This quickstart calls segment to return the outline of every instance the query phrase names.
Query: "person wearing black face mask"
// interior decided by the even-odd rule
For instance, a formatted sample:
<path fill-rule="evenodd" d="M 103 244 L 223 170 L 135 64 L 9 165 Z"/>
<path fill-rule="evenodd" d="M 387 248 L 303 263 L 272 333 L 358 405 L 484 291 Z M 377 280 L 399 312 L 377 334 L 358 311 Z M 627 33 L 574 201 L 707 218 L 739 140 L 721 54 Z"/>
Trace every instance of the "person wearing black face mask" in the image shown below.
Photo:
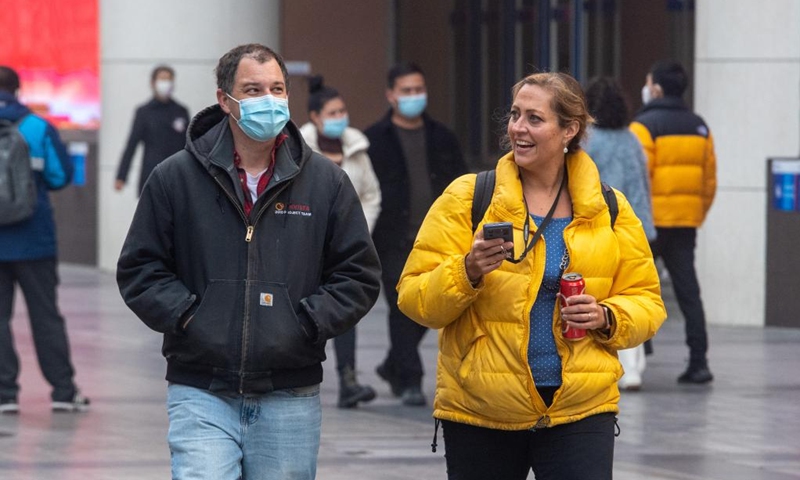
<path fill-rule="evenodd" d="M 190 123 L 187 147 L 158 165 L 146 183 L 118 262 L 117 281 L 124 301 L 147 326 L 163 334 L 163 351 L 167 364 L 170 457 L 173 479 L 239 479 L 286 478 L 309 480 L 315 478 L 321 428 L 320 386 L 326 341 L 350 330 L 369 311 L 379 295 L 380 265 L 358 197 L 345 171 L 310 149 L 290 117 L 288 105 L 288 76 L 281 56 L 263 45 L 246 44 L 228 51 L 217 64 L 217 103 L 199 112 Z"/>
<path fill-rule="evenodd" d="M 189 120 L 189 114 L 186 107 L 174 100 L 172 96 L 174 90 L 175 72 L 170 66 L 160 65 L 152 71 L 150 83 L 154 98 L 137 108 L 126 146 L 120 161 L 114 186 L 115 190 L 121 191 L 126 184 L 133 157 L 139 144 L 144 144 L 144 149 L 138 186 L 138 193 L 141 194 L 142 189 L 150 174 L 157 164 L 183 148 L 186 140 L 185 135 Z"/>

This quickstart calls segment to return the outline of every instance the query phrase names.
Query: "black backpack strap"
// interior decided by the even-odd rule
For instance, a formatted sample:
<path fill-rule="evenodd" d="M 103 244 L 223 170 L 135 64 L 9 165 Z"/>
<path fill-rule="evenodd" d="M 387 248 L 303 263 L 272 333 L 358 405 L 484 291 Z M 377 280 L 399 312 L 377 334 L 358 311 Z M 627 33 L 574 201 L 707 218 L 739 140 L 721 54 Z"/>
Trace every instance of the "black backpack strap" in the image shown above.
<path fill-rule="evenodd" d="M 472 231 L 474 233 L 478 225 L 483 218 L 487 210 L 493 194 L 496 174 L 494 170 L 488 170 L 477 173 L 472 208 Z M 601 182 L 602 193 L 605 201 L 609 209 L 611 220 L 611 227 L 613 230 L 619 211 L 617 198 L 612 188 L 604 182 Z"/>
<path fill-rule="evenodd" d="M 616 195 L 613 190 L 609 185 L 604 182 L 601 182 L 601 186 L 604 199 L 608 206 L 611 219 L 611 227 L 613 230 L 619 211 L 619 209 Z"/>
<path fill-rule="evenodd" d="M 495 179 L 496 175 L 494 170 L 488 170 L 477 173 L 472 208 L 472 228 L 473 234 L 476 230 L 477 226 L 483 218 L 491 201 L 495 184 Z"/>

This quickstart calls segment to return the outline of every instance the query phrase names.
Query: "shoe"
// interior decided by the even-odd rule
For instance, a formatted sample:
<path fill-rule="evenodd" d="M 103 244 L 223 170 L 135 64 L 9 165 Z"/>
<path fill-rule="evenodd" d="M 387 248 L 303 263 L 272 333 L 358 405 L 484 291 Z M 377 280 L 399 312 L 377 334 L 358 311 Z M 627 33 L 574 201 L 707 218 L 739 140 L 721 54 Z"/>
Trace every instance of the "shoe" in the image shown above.
<path fill-rule="evenodd" d="M 677 378 L 678 383 L 687 384 L 705 384 L 710 382 L 713 380 L 713 376 L 708 367 L 690 367 Z"/>
<path fill-rule="evenodd" d="M 392 394 L 396 397 L 400 397 L 403 393 L 404 389 L 399 378 L 393 375 L 385 365 L 386 364 L 381 364 L 376 368 L 376 372 L 379 377 L 390 384 Z"/>
<path fill-rule="evenodd" d="M 409 406 L 426 406 L 426 399 L 420 388 L 421 387 L 409 387 L 402 392 L 401 397 L 402 404 Z"/>
<path fill-rule="evenodd" d="M 376 398 L 376 392 L 372 387 L 365 385 L 360 385 L 357 381 L 355 371 L 348 366 L 340 371 L 340 381 L 339 398 L 337 406 L 344 409 L 357 407 L 359 402 L 368 402 Z"/>
<path fill-rule="evenodd" d="M 642 384 L 641 376 L 637 372 L 631 371 L 633 372 L 626 372 L 623 376 L 618 383 L 620 390 L 629 391 L 637 391 L 641 390 Z"/>
<path fill-rule="evenodd" d="M 345 409 L 357 407 L 359 402 L 369 402 L 375 399 L 377 395 L 374 389 L 367 385 L 356 385 L 351 387 L 340 388 L 339 400 L 337 406 L 340 408 Z"/>
<path fill-rule="evenodd" d="M 90 402 L 90 400 L 79 393 L 76 393 L 71 401 L 52 401 L 52 411 L 60 413 L 65 412 L 83 412 L 88 411 Z"/>
<path fill-rule="evenodd" d="M 0 399 L 0 414 L 19 414 L 19 407 L 17 399 L 13 397 L 5 397 Z"/>

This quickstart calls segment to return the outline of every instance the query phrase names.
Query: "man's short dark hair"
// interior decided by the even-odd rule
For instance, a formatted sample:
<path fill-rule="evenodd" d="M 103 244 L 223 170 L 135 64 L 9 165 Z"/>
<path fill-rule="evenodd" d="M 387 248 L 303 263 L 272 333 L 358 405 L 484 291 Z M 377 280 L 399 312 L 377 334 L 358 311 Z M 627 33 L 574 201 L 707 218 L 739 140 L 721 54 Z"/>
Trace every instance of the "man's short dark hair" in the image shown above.
<path fill-rule="evenodd" d="M 387 78 L 387 85 L 389 89 L 393 89 L 397 78 L 412 74 L 419 74 L 425 77 L 423 70 L 416 64 L 412 62 L 403 62 L 395 65 L 388 71 Z"/>
<path fill-rule="evenodd" d="M 8 93 L 15 93 L 20 87 L 20 80 L 17 72 L 13 69 L 7 66 L 0 66 L 0 91 L 4 91 Z"/>
<path fill-rule="evenodd" d="M 628 123 L 628 109 L 624 94 L 622 89 L 616 80 L 610 77 L 601 76 L 593 78 L 586 87 L 585 92 L 589 113 L 594 117 L 596 127 L 607 129 L 620 129 L 625 127 Z"/>
<path fill-rule="evenodd" d="M 221 57 L 215 69 L 215 73 L 217 78 L 217 87 L 227 93 L 231 93 L 234 84 L 236 71 L 242 58 L 246 57 L 251 58 L 263 64 L 273 59 L 277 61 L 283 74 L 287 92 L 289 91 L 289 76 L 284 62 L 281 56 L 268 47 L 260 44 L 244 44 L 234 48 Z"/>
<path fill-rule="evenodd" d="M 653 83 L 660 85 L 665 96 L 681 97 L 688 86 L 688 77 L 686 72 L 680 63 L 674 61 L 667 60 L 657 62 L 651 67 L 650 72 Z"/>
<path fill-rule="evenodd" d="M 158 65 L 152 70 L 151 75 L 151 83 L 156 81 L 157 76 L 162 72 L 166 72 L 170 74 L 171 77 L 175 78 L 175 72 L 173 68 L 167 65 Z"/>

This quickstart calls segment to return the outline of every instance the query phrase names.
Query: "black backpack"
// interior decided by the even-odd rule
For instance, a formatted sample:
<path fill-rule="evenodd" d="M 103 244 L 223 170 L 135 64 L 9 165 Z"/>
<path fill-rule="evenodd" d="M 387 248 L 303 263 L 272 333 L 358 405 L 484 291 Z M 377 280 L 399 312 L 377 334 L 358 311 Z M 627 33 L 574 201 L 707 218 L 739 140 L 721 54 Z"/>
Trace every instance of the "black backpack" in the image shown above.
<path fill-rule="evenodd" d="M 487 210 L 493 194 L 496 174 L 494 170 L 481 171 L 477 174 L 472 207 L 472 231 L 474 233 L 478 225 L 483 218 Z M 616 196 L 610 186 L 603 182 L 601 182 L 603 196 L 608 206 L 611 219 L 611 227 L 613 230 L 619 211 L 619 209 Z"/>
<path fill-rule="evenodd" d="M 28 145 L 18 128 L 22 120 L 15 122 L 0 119 L 0 226 L 8 225 L 20 222 L 32 216 L 36 208 L 37 200 L 35 180 L 32 168 Z"/>

